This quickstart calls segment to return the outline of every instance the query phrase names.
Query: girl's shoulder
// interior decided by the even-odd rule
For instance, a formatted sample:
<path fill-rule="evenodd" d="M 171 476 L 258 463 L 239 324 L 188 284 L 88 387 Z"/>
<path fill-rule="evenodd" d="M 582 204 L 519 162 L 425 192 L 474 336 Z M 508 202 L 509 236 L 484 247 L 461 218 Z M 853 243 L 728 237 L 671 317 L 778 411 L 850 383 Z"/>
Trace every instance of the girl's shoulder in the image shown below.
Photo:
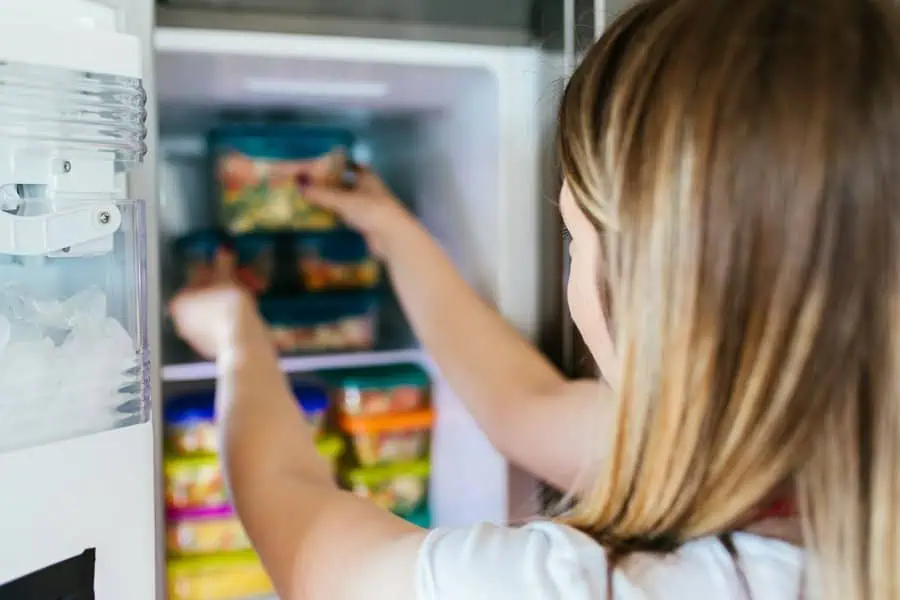
<path fill-rule="evenodd" d="M 780 541 L 745 534 L 734 534 L 733 540 L 737 553 L 737 562 L 718 539 L 712 538 L 694 541 L 667 555 L 644 553 L 631 555 L 612 571 L 613 598 L 609 598 L 609 570 L 605 549 L 585 534 L 566 526 L 548 522 L 535 522 L 520 528 L 508 528 L 485 524 L 468 528 L 435 530 L 428 534 L 419 551 L 416 573 L 417 600 L 649 600 L 653 599 L 684 600 L 707 597 L 725 600 L 755 598 L 794 600 L 799 597 L 804 558 L 803 551 Z"/>

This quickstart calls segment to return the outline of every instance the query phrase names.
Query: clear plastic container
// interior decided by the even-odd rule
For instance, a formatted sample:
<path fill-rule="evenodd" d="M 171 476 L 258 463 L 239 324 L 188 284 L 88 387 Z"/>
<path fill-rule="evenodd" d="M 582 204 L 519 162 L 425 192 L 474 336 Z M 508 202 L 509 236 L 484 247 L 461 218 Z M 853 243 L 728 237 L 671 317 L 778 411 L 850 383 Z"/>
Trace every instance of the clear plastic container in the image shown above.
<path fill-rule="evenodd" d="M 239 282 L 257 296 L 269 292 L 272 286 L 275 269 L 275 242 L 270 236 L 259 234 L 249 234 L 232 238 L 219 232 L 211 231 L 198 231 L 185 236 L 176 241 L 176 253 L 181 264 L 183 284 L 187 286 L 205 285 L 211 281 L 214 273 L 214 262 L 217 252 L 224 249 L 232 250 L 235 254 L 237 266 L 235 275 Z"/>
<path fill-rule="evenodd" d="M 170 559 L 167 563 L 168 591 L 168 600 L 237 600 L 272 593 L 274 589 L 270 579 L 256 554 L 252 552 L 234 553 Z"/>
<path fill-rule="evenodd" d="M 316 442 L 317 451 L 330 465 L 332 472 L 336 472 L 338 462 L 344 453 L 345 447 L 344 441 L 338 436 L 332 435 L 325 435 Z"/>
<path fill-rule="evenodd" d="M 340 421 L 341 427 L 348 435 L 357 460 L 361 466 L 372 466 L 390 463 L 414 461 L 427 456 L 434 413 L 429 408 L 419 411 L 358 417 L 343 416 Z"/>
<path fill-rule="evenodd" d="M 219 508 L 228 505 L 228 498 L 223 473 L 217 456 L 202 455 L 185 457 L 170 456 L 164 460 L 166 505 L 170 510 L 180 510 L 206 508 Z"/>
<path fill-rule="evenodd" d="M 217 450 L 217 439 L 214 412 L 215 395 L 213 391 L 209 391 L 181 396 L 167 398 L 164 413 L 166 441 L 167 450 L 171 453 L 184 455 L 197 454 L 215 454 Z"/>
<path fill-rule="evenodd" d="M 221 465 L 217 455 L 200 455 L 196 456 L 169 456 L 164 460 L 166 504 L 169 510 L 185 510 L 209 508 L 221 508 L 228 505 L 228 497 Z M 344 443 L 339 436 L 325 436 L 316 441 L 317 451 L 331 464 L 333 471 L 344 450 Z"/>
<path fill-rule="evenodd" d="M 215 420 L 215 391 L 202 392 L 167 398 L 164 412 L 166 448 L 170 454 L 185 456 L 204 454 L 213 455 L 217 453 L 217 428 Z M 317 435 L 322 431 L 328 406 L 327 392 L 319 386 L 308 384 L 297 384 L 292 388 L 298 403 Z"/>
<path fill-rule="evenodd" d="M 321 387 L 316 385 L 305 383 L 296 383 L 291 387 L 294 394 L 314 432 L 317 436 L 321 434 L 323 430 L 329 402 L 327 392 Z"/>
<path fill-rule="evenodd" d="M 170 555 L 191 555 L 241 551 L 253 549 L 251 543 L 240 521 L 230 506 L 220 508 L 173 511 L 169 513 L 167 527 L 167 549 Z"/>
<path fill-rule="evenodd" d="M 336 289 L 366 289 L 374 287 L 379 283 L 381 275 L 380 265 L 369 252 L 364 239 L 358 234 L 352 231 L 341 230 L 325 233 L 297 234 L 294 240 L 294 250 L 297 272 L 305 288 L 311 291 L 318 291 Z"/>
<path fill-rule="evenodd" d="M 380 304 L 376 293 L 354 293 L 330 294 L 326 293 L 310 294 L 284 299 L 262 299 L 260 309 L 270 328 L 275 346 L 282 352 L 299 352 L 337 350 L 363 350 L 373 348 L 376 340 L 376 327 Z"/>
<path fill-rule="evenodd" d="M 409 522 L 414 525 L 423 529 L 430 529 L 432 525 L 431 513 L 427 502 L 422 502 L 420 506 L 412 511 L 401 515 Z"/>
<path fill-rule="evenodd" d="M 334 390 L 336 404 L 342 414 L 354 417 L 413 411 L 423 408 L 428 405 L 429 379 L 427 373 L 417 365 L 405 364 L 383 367 L 326 373 L 322 376 Z"/>
<path fill-rule="evenodd" d="M 249 234 L 236 237 L 232 242 L 237 258 L 237 279 L 253 293 L 259 295 L 269 292 L 272 287 L 276 269 L 275 246 L 275 241 L 269 236 L 258 234 Z"/>
<path fill-rule="evenodd" d="M 185 236 L 175 242 L 176 254 L 181 264 L 182 279 L 185 286 L 198 286 L 208 284 L 212 280 L 214 272 L 213 267 L 214 260 L 218 251 L 226 246 L 226 239 L 216 231 L 198 231 Z"/>
<path fill-rule="evenodd" d="M 378 506 L 399 515 L 409 515 L 424 505 L 427 498 L 428 480 L 430 472 L 430 463 L 424 460 L 408 463 L 400 463 L 375 467 L 351 469 L 345 477 L 348 487 L 358 496 L 369 499 Z"/>
<path fill-rule="evenodd" d="M 334 214 L 313 206 L 304 199 L 302 189 L 304 183 L 313 182 L 323 185 L 340 185 L 348 176 L 347 157 L 355 141 L 353 134 L 341 129 L 286 124 L 282 125 L 240 125 L 224 127 L 214 132 L 210 138 L 211 154 L 214 158 L 216 179 L 218 183 L 223 226 L 231 233 L 279 230 L 326 230 L 338 226 L 338 219 Z M 331 153 L 334 159 L 322 165 L 322 171 L 313 173 L 309 171 L 309 160 Z"/>
<path fill-rule="evenodd" d="M 126 198 L 124 174 L 139 166 L 146 152 L 146 95 L 138 79 L 0 61 L 3 101 L 0 105 L 0 253 L 0 453 L 146 422 L 149 418 L 149 356 L 146 331 L 146 252 L 144 204 L 140 200 Z"/>

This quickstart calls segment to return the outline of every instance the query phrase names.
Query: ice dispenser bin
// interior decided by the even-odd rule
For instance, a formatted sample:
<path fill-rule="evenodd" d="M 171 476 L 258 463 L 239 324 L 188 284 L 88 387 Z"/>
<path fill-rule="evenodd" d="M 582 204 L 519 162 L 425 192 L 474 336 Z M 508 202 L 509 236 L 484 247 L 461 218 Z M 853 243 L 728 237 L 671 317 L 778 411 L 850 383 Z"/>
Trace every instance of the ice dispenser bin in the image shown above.
<path fill-rule="evenodd" d="M 145 96 L 140 79 L 0 60 L 0 332 L 0 453 L 144 422 L 149 418 L 148 355 L 146 330 L 144 210 L 142 201 L 127 198 L 125 174 L 142 161 L 145 153 Z"/>

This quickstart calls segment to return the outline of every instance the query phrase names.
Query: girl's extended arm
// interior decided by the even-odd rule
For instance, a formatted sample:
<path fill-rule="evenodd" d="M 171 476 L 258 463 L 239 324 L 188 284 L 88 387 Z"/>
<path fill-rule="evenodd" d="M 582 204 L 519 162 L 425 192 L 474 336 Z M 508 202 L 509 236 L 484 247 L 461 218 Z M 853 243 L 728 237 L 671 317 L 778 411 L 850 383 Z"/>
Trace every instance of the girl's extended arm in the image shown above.
<path fill-rule="evenodd" d="M 594 381 L 570 382 L 471 288 L 429 233 L 394 198 L 373 174 L 364 173 L 357 190 L 311 189 L 308 195 L 317 203 L 336 211 L 365 235 L 376 252 L 384 259 L 392 283 L 416 334 L 438 366 L 442 374 L 496 448 L 516 464 L 547 481 L 569 491 L 586 468 L 585 457 L 598 455 L 593 446 L 603 433 L 603 423 L 608 421 L 611 403 L 603 401 L 605 387 Z"/>
<path fill-rule="evenodd" d="M 317 455 L 311 430 L 300 412 L 278 364 L 274 348 L 250 298 L 232 283 L 226 271 L 212 286 L 183 292 L 172 303 L 172 315 L 180 334 L 199 352 L 218 361 L 216 410 L 220 428 L 220 449 L 235 507 L 282 600 L 411 600 L 415 598 L 414 570 L 417 550 L 426 532 L 336 487 L 325 462 Z"/>

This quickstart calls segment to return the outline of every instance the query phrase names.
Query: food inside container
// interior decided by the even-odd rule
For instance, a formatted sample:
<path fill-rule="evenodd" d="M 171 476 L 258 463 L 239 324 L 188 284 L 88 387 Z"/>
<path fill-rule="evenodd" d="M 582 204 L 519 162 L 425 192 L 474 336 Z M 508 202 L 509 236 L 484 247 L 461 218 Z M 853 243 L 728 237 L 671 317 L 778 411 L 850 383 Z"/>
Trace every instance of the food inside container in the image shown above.
<path fill-rule="evenodd" d="M 356 457 L 361 466 L 371 466 L 389 463 L 414 461 L 427 455 L 431 430 L 433 423 L 433 413 L 429 408 L 417 411 L 394 414 L 387 414 L 362 417 L 349 417 L 345 415 L 340 419 L 341 427 L 349 436 Z"/>
<path fill-rule="evenodd" d="M 293 393 L 301 407 L 315 434 L 318 435 L 322 432 L 328 407 L 328 396 L 326 390 L 319 386 L 307 383 L 296 383 L 292 385 Z"/>
<path fill-rule="evenodd" d="M 274 593 L 273 586 L 257 555 L 251 551 L 234 553 L 178 558 L 167 560 L 168 600 L 235 600 Z"/>
<path fill-rule="evenodd" d="M 347 157 L 355 142 L 353 135 L 343 129 L 284 124 L 280 125 L 244 125 L 219 128 L 210 137 L 210 148 L 218 187 L 223 225 L 231 234 L 265 230 L 326 230 L 338 226 L 337 215 L 312 205 L 303 196 L 303 186 L 310 183 L 327 186 L 350 185 L 352 176 Z M 329 159 L 314 163 L 313 171 L 310 160 L 326 155 Z"/>
<path fill-rule="evenodd" d="M 167 527 L 167 549 L 171 555 L 189 555 L 250 550 L 252 546 L 237 516 L 229 505 L 221 508 L 169 511 Z"/>
<path fill-rule="evenodd" d="M 324 378 L 334 390 L 337 405 L 342 414 L 352 416 L 366 416 L 413 411 L 425 407 L 428 402 L 429 378 L 425 371 L 416 365 L 405 364 L 385 367 L 332 372 L 323 374 Z"/>
<path fill-rule="evenodd" d="M 260 295 L 269 291 L 272 285 L 276 262 L 275 253 L 275 241 L 268 235 L 248 234 L 236 237 L 233 241 L 237 262 L 236 277 L 240 283 L 254 294 Z"/>
<path fill-rule="evenodd" d="M 186 455 L 193 454 L 212 454 L 216 452 L 217 444 L 216 430 L 214 420 L 214 392 L 210 391 L 179 396 L 169 397 L 166 402 L 164 412 L 166 448 L 172 453 Z"/>
<path fill-rule="evenodd" d="M 225 247 L 226 242 L 223 236 L 217 232 L 201 231 L 184 236 L 176 242 L 176 254 L 183 268 L 183 282 L 185 286 L 200 286 L 210 284 L 214 275 L 213 266 L 216 254 L 221 248 Z"/>
<path fill-rule="evenodd" d="M 227 505 L 228 499 L 223 476 L 217 456 L 170 456 L 165 459 L 165 483 L 167 507 L 174 510 L 216 507 Z"/>
<path fill-rule="evenodd" d="M 165 478 L 166 502 L 168 510 L 180 510 L 210 508 L 221 508 L 228 505 L 227 491 L 224 482 L 224 476 L 219 459 L 213 455 L 170 457 L 165 458 Z M 333 469 L 344 450 L 344 443 L 339 436 L 324 436 L 315 442 L 319 454 L 329 461 Z"/>
<path fill-rule="evenodd" d="M 380 265 L 369 252 L 364 239 L 357 233 L 345 230 L 333 231 L 335 232 L 299 234 L 295 236 L 294 249 L 297 271 L 306 289 L 313 291 L 333 289 L 358 289 L 371 288 L 378 284 L 381 274 Z"/>
<path fill-rule="evenodd" d="M 337 464 L 344 452 L 345 448 L 344 441 L 338 436 L 323 436 L 316 442 L 317 450 L 320 455 L 328 462 L 331 468 L 332 472 L 336 472 L 337 468 Z"/>
<path fill-rule="evenodd" d="M 368 292 L 307 294 L 285 299 L 263 299 L 260 303 L 260 310 L 269 325 L 274 343 L 280 352 L 370 349 L 374 346 L 379 303 L 377 294 Z"/>
<path fill-rule="evenodd" d="M 370 499 L 378 506 L 399 515 L 408 515 L 422 506 L 426 500 L 430 463 L 425 460 L 413 462 L 354 469 L 346 473 L 346 481 L 351 490 L 359 496 Z"/>

